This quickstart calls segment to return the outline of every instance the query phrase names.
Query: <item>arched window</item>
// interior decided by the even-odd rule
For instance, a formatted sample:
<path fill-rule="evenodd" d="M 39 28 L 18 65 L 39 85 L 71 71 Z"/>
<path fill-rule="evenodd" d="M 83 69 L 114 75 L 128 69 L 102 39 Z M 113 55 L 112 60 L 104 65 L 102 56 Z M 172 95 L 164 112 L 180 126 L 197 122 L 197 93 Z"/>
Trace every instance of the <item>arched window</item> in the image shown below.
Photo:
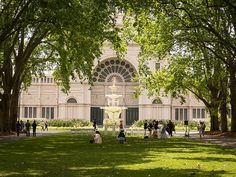
<path fill-rule="evenodd" d="M 76 99 L 72 98 L 71 98 L 67 100 L 67 103 L 77 103 Z"/>
<path fill-rule="evenodd" d="M 114 74 L 110 76 L 107 80 L 107 82 L 112 82 L 114 77 L 116 80 L 116 82 L 123 82 L 121 77 L 118 75 L 114 75 Z"/>
<path fill-rule="evenodd" d="M 125 60 L 120 60 L 117 58 L 113 58 L 100 62 L 98 66 L 94 69 L 93 76 L 93 82 L 111 82 L 114 75 L 117 77 L 117 81 L 120 82 L 131 82 L 132 80 L 136 75 L 137 74 L 135 69 L 132 64 Z"/>
<path fill-rule="evenodd" d="M 152 103 L 153 104 L 162 104 L 162 102 L 160 98 L 157 98 L 153 100 Z"/>

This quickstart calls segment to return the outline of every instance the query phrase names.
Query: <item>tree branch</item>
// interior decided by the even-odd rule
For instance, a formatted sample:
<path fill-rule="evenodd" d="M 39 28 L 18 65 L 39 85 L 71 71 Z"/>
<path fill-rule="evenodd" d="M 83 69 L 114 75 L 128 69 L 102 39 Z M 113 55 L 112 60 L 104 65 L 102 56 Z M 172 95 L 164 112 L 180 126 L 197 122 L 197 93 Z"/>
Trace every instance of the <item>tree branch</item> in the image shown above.
<path fill-rule="evenodd" d="M 29 5 L 33 0 L 28 0 L 27 2 L 22 8 L 16 16 L 9 24 L 5 24 L 5 28 L 3 24 L 1 35 L 0 33 L 0 44 L 8 37 L 14 27 L 16 26 L 18 25 L 16 25 L 22 15 L 28 7 Z"/>

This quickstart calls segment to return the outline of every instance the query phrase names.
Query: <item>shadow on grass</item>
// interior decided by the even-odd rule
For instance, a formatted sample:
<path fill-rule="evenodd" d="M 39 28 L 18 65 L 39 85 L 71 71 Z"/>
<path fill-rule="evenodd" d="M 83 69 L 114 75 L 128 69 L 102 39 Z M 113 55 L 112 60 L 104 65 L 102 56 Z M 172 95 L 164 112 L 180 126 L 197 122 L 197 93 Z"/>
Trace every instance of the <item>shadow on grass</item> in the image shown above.
<path fill-rule="evenodd" d="M 27 176 L 45 176 L 49 177 L 60 176 L 94 176 L 98 177 L 119 176 L 125 177 L 172 176 L 213 176 L 217 177 L 223 175 L 230 176 L 236 171 L 219 168 L 215 169 L 202 168 L 198 167 L 196 163 L 205 162 L 210 165 L 220 160 L 223 162 L 230 162 L 236 164 L 235 150 L 224 151 L 221 147 L 194 141 L 182 138 L 175 138 L 163 140 L 147 139 L 143 139 L 136 137 L 128 137 L 126 144 L 122 145 L 117 143 L 115 137 L 109 136 L 103 136 L 103 145 L 89 144 L 92 135 L 81 135 L 62 134 L 44 137 L 32 138 L 14 142 L 8 142 L 0 144 L 0 176 L 8 176 L 12 177 Z M 222 154 L 222 157 L 208 156 L 212 154 Z M 208 157 L 200 157 L 199 154 L 203 154 Z M 224 154 L 232 156 L 227 158 L 223 156 Z"/>
<path fill-rule="evenodd" d="M 100 167 L 102 166 L 94 167 L 87 167 L 60 166 L 60 170 L 56 169 L 35 169 L 33 168 L 25 170 L 24 169 L 20 171 L 13 171 L 9 172 L 5 171 L 5 175 L 4 176 L 12 177 L 31 176 L 46 176 L 48 177 L 53 176 L 51 177 L 59 176 L 72 177 L 76 176 L 87 177 L 87 176 L 92 177 L 120 177 L 118 176 L 127 177 L 147 177 L 151 176 L 156 177 L 190 177 L 194 176 L 209 177 L 219 177 L 223 175 L 224 174 L 228 175 L 232 175 L 234 174 L 227 173 L 224 171 L 219 171 L 219 170 L 207 172 L 202 170 L 196 169 L 180 169 L 162 168 L 144 169 L 134 170 L 130 169 L 130 170 L 125 169 L 117 168 L 116 167 L 111 165 L 111 167 Z"/>

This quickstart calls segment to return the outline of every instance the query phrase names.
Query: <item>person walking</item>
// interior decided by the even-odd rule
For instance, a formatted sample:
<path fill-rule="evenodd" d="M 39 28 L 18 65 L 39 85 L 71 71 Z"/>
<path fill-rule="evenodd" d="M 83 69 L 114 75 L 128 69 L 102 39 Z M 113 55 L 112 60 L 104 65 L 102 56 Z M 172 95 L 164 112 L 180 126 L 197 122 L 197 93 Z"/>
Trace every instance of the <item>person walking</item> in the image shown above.
<path fill-rule="evenodd" d="M 205 126 L 204 122 L 200 121 L 199 120 L 199 124 L 197 126 L 198 132 L 199 130 L 199 136 L 201 140 L 202 136 L 204 136 Z"/>
<path fill-rule="evenodd" d="M 36 129 L 37 125 L 35 119 L 32 125 L 33 131 L 33 136 L 36 136 Z"/>

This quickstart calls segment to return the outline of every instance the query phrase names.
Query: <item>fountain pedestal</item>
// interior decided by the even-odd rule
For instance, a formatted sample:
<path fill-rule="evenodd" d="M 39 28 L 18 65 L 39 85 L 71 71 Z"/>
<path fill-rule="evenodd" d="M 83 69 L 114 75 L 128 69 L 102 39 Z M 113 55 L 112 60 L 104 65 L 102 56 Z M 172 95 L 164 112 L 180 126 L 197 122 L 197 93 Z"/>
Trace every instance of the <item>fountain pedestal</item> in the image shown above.
<path fill-rule="evenodd" d="M 113 85 L 108 87 L 111 89 L 111 94 L 107 95 L 105 95 L 108 99 L 108 106 L 102 107 L 101 108 L 102 110 L 103 108 L 106 114 L 107 112 L 108 116 L 108 120 L 105 119 L 104 121 L 105 129 L 105 135 L 107 132 L 107 127 L 108 125 L 112 127 L 112 134 L 115 135 L 115 129 L 116 125 L 119 125 L 120 119 L 120 115 L 124 109 L 128 109 L 125 107 L 119 106 L 119 98 L 123 97 L 122 96 L 114 93 L 117 89 L 118 87 L 115 85 L 116 81 L 114 77 L 113 80 Z M 110 123 L 107 123 L 108 122 Z"/>

